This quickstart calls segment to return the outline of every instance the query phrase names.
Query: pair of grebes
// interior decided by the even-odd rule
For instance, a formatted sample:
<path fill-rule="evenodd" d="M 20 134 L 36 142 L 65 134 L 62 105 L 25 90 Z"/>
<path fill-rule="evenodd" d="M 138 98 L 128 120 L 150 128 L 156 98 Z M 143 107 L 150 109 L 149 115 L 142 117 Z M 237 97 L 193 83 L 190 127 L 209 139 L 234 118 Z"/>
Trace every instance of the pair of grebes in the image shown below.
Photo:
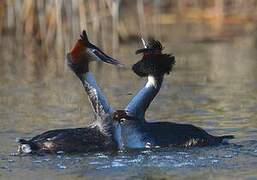
<path fill-rule="evenodd" d="M 144 87 L 133 97 L 124 110 L 114 110 L 110 105 L 97 84 L 92 73 L 90 72 L 89 65 L 90 61 L 101 61 L 115 65 L 121 65 L 120 62 L 107 55 L 97 47 L 89 42 L 86 31 L 83 31 L 79 39 L 76 43 L 71 52 L 67 54 L 67 63 L 70 68 L 81 81 L 86 92 L 96 117 L 95 123 L 86 127 L 80 128 L 51 130 L 36 136 L 29 140 L 19 139 L 18 153 L 55 153 L 59 152 L 70 153 L 78 153 L 135 149 L 170 147 L 210 146 L 220 144 L 225 139 L 230 139 L 234 136 L 212 136 L 202 129 L 189 124 L 181 124 L 169 122 L 147 122 L 145 119 L 145 113 L 150 104 L 159 91 L 165 74 L 169 74 L 175 63 L 175 57 L 169 54 L 162 54 L 163 47 L 159 41 L 152 39 L 146 41 L 142 40 L 144 48 L 137 50 L 135 54 L 143 54 L 142 59 L 132 66 L 132 70 L 140 77 L 147 77 L 148 79 Z"/>

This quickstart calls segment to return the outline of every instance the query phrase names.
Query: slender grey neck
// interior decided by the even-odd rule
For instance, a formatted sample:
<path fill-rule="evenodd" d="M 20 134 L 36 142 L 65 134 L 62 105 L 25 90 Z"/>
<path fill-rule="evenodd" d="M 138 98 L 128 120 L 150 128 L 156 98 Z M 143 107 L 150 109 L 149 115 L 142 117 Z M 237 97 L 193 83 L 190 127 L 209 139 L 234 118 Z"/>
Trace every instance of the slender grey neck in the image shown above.
<path fill-rule="evenodd" d="M 95 114 L 97 118 L 98 119 L 102 120 L 106 118 L 106 116 L 111 114 L 113 113 L 113 109 L 112 108 L 108 102 L 104 94 L 99 87 L 96 82 L 92 73 L 91 72 L 87 72 L 82 74 L 81 79 L 82 82 L 86 92 L 88 94 L 88 98 L 90 102 Z"/>
<path fill-rule="evenodd" d="M 148 80 L 144 87 L 134 96 L 127 106 L 125 110 L 127 111 L 128 115 L 133 116 L 141 120 L 145 120 L 145 112 L 149 106 L 150 104 L 158 93 L 161 87 L 163 79 L 163 76 L 157 76 L 149 75 L 148 78 Z"/>

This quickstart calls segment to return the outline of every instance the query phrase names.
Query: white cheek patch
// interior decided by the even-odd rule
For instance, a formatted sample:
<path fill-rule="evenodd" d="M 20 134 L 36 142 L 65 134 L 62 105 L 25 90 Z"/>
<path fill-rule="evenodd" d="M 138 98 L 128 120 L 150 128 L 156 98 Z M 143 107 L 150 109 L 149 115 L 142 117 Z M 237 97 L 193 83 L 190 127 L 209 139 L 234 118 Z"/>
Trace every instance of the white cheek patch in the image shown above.
<path fill-rule="evenodd" d="M 154 87 L 155 89 L 157 87 L 157 83 L 155 78 L 152 76 L 148 76 L 148 80 L 146 86 L 146 88 Z"/>

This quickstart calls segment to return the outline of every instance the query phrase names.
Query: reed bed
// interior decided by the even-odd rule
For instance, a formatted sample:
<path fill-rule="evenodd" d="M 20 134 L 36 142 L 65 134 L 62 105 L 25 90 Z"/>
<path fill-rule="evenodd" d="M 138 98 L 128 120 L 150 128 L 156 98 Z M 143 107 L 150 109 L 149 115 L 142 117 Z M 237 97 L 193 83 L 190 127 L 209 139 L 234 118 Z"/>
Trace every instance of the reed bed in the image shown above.
<path fill-rule="evenodd" d="M 249 1 L 236 0 L 232 1 L 228 0 L 133 0 L 73 0 L 0 0 L 0 28 L 1 46 L 0 53 L 5 53 L 7 47 L 9 52 L 19 54 L 24 61 L 25 67 L 31 70 L 26 70 L 28 77 L 40 76 L 47 68 L 56 75 L 63 73 L 64 65 L 64 54 L 69 50 L 81 31 L 85 28 L 90 35 L 90 39 L 106 51 L 115 57 L 119 57 L 119 49 L 122 44 L 132 41 L 135 36 L 152 36 L 166 40 L 170 35 L 170 28 L 176 28 L 176 24 L 187 23 L 200 24 L 205 23 L 214 35 L 219 36 L 224 30 L 225 25 L 239 25 L 249 29 L 254 29 L 257 19 L 257 0 L 247 0 Z M 10 66 L 10 62 L 6 59 L 4 71 L 6 71 L 6 66 Z"/>

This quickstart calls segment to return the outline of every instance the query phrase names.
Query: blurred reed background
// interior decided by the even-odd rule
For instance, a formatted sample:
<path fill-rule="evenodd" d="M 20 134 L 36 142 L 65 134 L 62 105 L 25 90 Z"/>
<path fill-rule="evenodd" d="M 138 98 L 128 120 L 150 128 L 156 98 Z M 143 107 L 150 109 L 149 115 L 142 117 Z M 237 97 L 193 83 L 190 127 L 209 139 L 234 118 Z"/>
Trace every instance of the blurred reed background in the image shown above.
<path fill-rule="evenodd" d="M 234 37 L 245 34 L 256 32 L 257 14 L 257 0 L 149 0 L 44 0 L 0 0 L 0 49 L 1 59 L 0 74 L 6 83 L 14 77 L 9 74 L 24 75 L 27 81 L 39 78 L 62 76 L 65 69 L 64 64 L 65 54 L 71 47 L 83 29 L 87 30 L 91 41 L 101 47 L 103 50 L 117 58 L 123 58 L 125 53 L 123 51 L 124 47 L 138 42 L 138 36 L 152 36 L 164 42 L 194 42 L 227 41 Z"/>

